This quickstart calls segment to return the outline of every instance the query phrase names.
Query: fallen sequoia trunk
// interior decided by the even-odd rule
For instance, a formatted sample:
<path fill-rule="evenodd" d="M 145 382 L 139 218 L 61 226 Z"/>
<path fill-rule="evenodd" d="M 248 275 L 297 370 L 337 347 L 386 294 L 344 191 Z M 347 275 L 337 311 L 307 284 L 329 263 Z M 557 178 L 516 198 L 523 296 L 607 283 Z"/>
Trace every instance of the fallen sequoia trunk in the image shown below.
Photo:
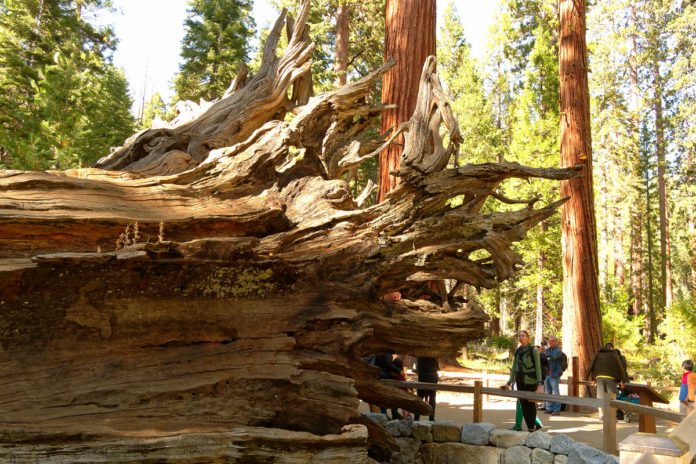
<path fill-rule="evenodd" d="M 487 316 L 477 305 L 457 303 L 453 291 L 418 300 L 427 280 L 448 279 L 488 288 L 512 276 L 520 258 L 510 247 L 533 226 L 554 213 L 562 201 L 534 209 L 537 199 L 518 201 L 526 206 L 514 211 L 481 213 L 485 201 L 491 197 L 510 203 L 495 190 L 507 178 L 565 179 L 576 175 L 574 169 L 536 169 L 513 164 L 489 164 L 447 169 L 447 162 L 458 148 L 459 133 L 430 58 L 422 74 L 418 107 L 408 125 L 399 185 L 382 204 L 360 209 L 342 176 L 379 151 L 387 141 L 362 135 L 385 108 L 369 102 L 371 87 L 392 62 L 362 79 L 307 101 L 306 76 L 312 49 L 305 24 L 309 2 L 303 3 L 296 23 L 289 20 L 290 44 L 280 59 L 274 49 L 286 17 L 282 14 L 269 38 L 261 70 L 197 118 L 181 126 L 142 132 L 99 164 L 103 168 L 60 172 L 0 172 L 0 435 L 0 459 L 4 462 L 271 462 L 368 462 L 367 448 L 379 457 L 396 445 L 382 429 L 358 414 L 358 399 L 427 414 L 430 407 L 405 391 L 380 385 L 376 369 L 360 361 L 363 356 L 386 351 L 438 357 L 453 357 L 468 340 L 481 336 Z M 408 297 L 399 301 L 380 301 L 380 295 L 399 290 Z M 440 134 L 443 123 L 449 136 L 446 147 Z M 481 249 L 487 257 L 470 258 Z M 292 85 L 297 98 L 286 97 Z M 289 110 L 297 115 L 285 122 Z"/>

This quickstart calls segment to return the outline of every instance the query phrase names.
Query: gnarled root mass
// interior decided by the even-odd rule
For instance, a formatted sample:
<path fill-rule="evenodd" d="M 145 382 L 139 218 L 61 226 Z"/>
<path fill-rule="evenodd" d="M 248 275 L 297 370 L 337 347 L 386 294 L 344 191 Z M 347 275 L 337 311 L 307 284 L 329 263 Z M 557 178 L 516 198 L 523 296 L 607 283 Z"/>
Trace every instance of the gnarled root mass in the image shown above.
<path fill-rule="evenodd" d="M 418 356 L 451 357 L 469 340 L 481 336 L 487 316 L 476 304 L 463 304 L 444 290 L 429 301 L 415 298 L 424 281 L 446 279 L 486 288 L 512 276 L 521 259 L 511 248 L 533 225 L 555 213 L 559 200 L 535 209 L 536 198 L 515 211 L 481 212 L 488 198 L 511 202 L 497 194 L 497 187 L 508 178 L 565 179 L 576 175 L 574 169 L 536 169 L 508 163 L 446 168 L 458 148 L 459 131 L 436 75 L 434 58 L 424 66 L 417 111 L 399 131 L 407 131 L 399 185 L 382 204 L 360 208 L 343 176 L 376 153 L 390 140 L 363 135 L 386 107 L 370 103 L 371 87 L 393 62 L 355 82 L 307 100 L 306 80 L 312 48 L 305 25 L 309 2 L 305 0 L 294 23 L 283 14 L 269 37 L 260 71 L 246 81 L 242 76 L 221 99 L 192 121 L 176 127 L 144 131 L 99 163 L 100 169 L 40 173 L 9 171 L 0 173 L 0 431 L 0 458 L 17 462 L 113 462 L 108 453 L 117 453 L 119 462 L 217 462 L 285 456 L 284 462 L 367 462 L 367 448 L 378 454 L 396 446 L 380 427 L 358 414 L 358 399 L 427 414 L 430 408 L 409 393 L 379 384 L 377 369 L 361 361 L 362 356 L 394 351 Z M 289 45 L 280 58 L 274 52 L 283 23 L 290 24 Z M 400 290 L 406 297 L 399 301 L 382 301 L 379 296 Z M 296 99 L 286 97 L 294 85 Z M 445 125 L 447 145 L 439 133 Z"/>

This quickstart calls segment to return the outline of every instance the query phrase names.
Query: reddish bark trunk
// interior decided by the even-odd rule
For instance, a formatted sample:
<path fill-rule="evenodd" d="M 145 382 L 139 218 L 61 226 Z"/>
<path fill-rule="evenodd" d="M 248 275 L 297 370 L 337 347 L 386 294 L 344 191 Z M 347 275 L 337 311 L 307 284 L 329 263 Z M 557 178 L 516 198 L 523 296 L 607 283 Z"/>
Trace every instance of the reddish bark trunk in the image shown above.
<path fill-rule="evenodd" d="M 592 160 L 585 32 L 585 0 L 562 0 L 560 4 L 560 102 L 561 122 L 560 126 L 561 166 L 568 166 L 581 164 L 585 166 L 584 177 L 561 183 L 561 195 L 570 199 L 562 209 L 562 239 L 564 275 L 563 288 L 564 309 L 563 314 L 564 347 L 570 348 L 571 356 L 579 356 L 581 369 L 585 370 L 596 351 L 602 344 L 601 317 L 599 299 L 597 245 L 592 176 Z"/>
<path fill-rule="evenodd" d="M 418 77 L 428 56 L 436 54 L 436 0 L 387 0 L 386 9 L 385 38 L 385 60 L 392 56 L 396 61 L 397 65 L 383 76 L 382 100 L 384 104 L 394 104 L 398 107 L 384 113 L 381 122 L 381 132 L 384 133 L 408 120 L 415 109 L 418 91 Z M 379 172 L 378 203 L 386 199 L 386 194 L 398 184 L 398 178 L 388 173 L 398 169 L 403 149 L 403 136 L 399 136 L 395 142 L 380 153 L 379 160 Z"/>
<path fill-rule="evenodd" d="M 342 86 L 346 84 L 347 80 L 348 51 L 349 45 L 349 6 L 343 1 L 339 4 L 336 16 L 336 31 L 335 70 L 336 75 L 334 84 L 337 86 Z"/>

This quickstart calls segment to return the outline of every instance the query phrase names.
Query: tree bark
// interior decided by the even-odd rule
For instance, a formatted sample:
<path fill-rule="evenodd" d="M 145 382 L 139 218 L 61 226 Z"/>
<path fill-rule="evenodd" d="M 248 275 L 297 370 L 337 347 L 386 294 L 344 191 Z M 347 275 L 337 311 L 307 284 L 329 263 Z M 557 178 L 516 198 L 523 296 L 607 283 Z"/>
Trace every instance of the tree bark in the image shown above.
<path fill-rule="evenodd" d="M 436 54 L 436 0 L 387 0 L 386 6 L 385 37 L 385 59 L 394 58 L 398 64 L 383 76 L 382 101 L 384 105 L 397 105 L 384 114 L 381 121 L 381 134 L 388 133 L 410 118 L 415 108 L 418 91 L 418 82 L 415 76 L 420 74 L 427 57 Z M 388 192 L 394 189 L 399 182 L 399 178 L 390 173 L 399 169 L 404 141 L 400 135 L 394 143 L 383 150 L 379 157 L 379 181 L 377 202 L 384 201 Z"/>
<path fill-rule="evenodd" d="M 667 213 L 667 199 L 665 178 L 666 174 L 666 165 L 664 135 L 664 126 L 662 102 L 662 81 L 659 70 L 659 66 L 656 61 L 653 65 L 653 77 L 655 89 L 654 103 L 655 121 L 655 138 L 658 173 L 658 194 L 660 225 L 661 280 L 662 288 L 661 297 L 663 309 L 669 309 L 672 305 L 673 295 L 670 256 L 669 224 Z"/>
<path fill-rule="evenodd" d="M 628 61 L 630 81 L 630 118 L 632 123 L 634 148 L 631 154 L 631 172 L 636 181 L 642 180 L 639 132 L 640 128 L 640 98 L 638 82 L 637 39 L 636 33 L 632 32 L 631 39 L 630 57 Z M 637 208 L 632 208 L 630 213 L 631 253 L 631 286 L 633 299 L 632 304 L 632 314 L 636 316 L 643 312 L 643 267 L 642 262 L 643 258 L 642 235 L 642 212 Z M 637 14 L 635 5 L 631 5 L 631 21 L 634 26 L 633 31 L 637 30 Z"/>
<path fill-rule="evenodd" d="M 599 295 L 596 227 L 594 215 L 594 202 L 592 176 L 592 162 L 587 65 L 585 6 L 585 0 L 562 0 L 560 4 L 560 99 L 561 125 L 560 130 L 561 166 L 584 165 L 583 178 L 561 182 L 561 195 L 571 197 L 562 210 L 563 298 L 563 325 L 564 347 L 570 351 L 569 356 L 579 356 L 581 371 L 586 370 L 594 354 L 602 346 L 602 331 Z"/>
<path fill-rule="evenodd" d="M 272 104 L 265 92 L 284 96 L 302 79 L 311 47 L 305 27 L 310 1 L 304 0 L 296 22 L 290 21 L 290 45 L 279 59 L 266 43 L 269 88 L 255 78 L 215 104 L 216 118 L 207 112 L 184 126 L 209 134 L 224 120 L 229 132 L 221 132 L 219 140 L 236 140 L 250 114 L 258 128 L 242 140 L 213 151 L 203 163 L 165 177 L 134 173 L 126 154 L 149 148 L 155 166 L 172 157 L 171 151 L 137 141 L 111 159 L 126 171 L 85 169 L 63 172 L 0 172 L 0 411 L 0 461 L 34 462 L 38 453 L 49 462 L 219 462 L 224 459 L 253 462 L 283 459 L 289 462 L 368 462 L 368 456 L 387 458 L 397 443 L 384 429 L 358 412 L 358 400 L 428 415 L 432 409 L 411 393 L 380 383 L 378 370 L 361 360 L 363 356 L 394 352 L 437 358 L 454 358 L 467 341 L 481 337 L 487 318 L 480 305 L 453 300 L 453 312 L 409 294 L 427 281 L 450 279 L 489 289 L 512 277 L 522 261 L 512 247 L 529 229 L 556 212 L 564 199 L 535 208 L 536 200 L 516 200 L 521 209 L 482 212 L 490 197 L 510 203 L 495 192 L 506 179 L 567 179 L 577 175 L 578 168 L 553 169 L 529 168 L 513 163 L 475 165 L 446 169 L 457 148 L 458 129 L 437 77 L 434 58 L 427 61 L 420 78 L 418 103 L 408 123 L 399 184 L 386 201 L 368 208 L 359 208 L 342 174 L 379 153 L 385 142 L 364 135 L 386 107 L 366 103 L 377 81 L 393 61 L 361 79 L 297 106 L 291 102 Z M 406 296 L 398 301 L 381 301 L 380 295 L 400 290 Z M 171 141 L 181 134 L 174 129 L 152 137 Z M 275 43 L 284 19 L 283 14 L 268 39 Z M 239 102 L 258 102 L 261 106 L 239 111 Z M 470 255 L 484 249 L 491 257 L 476 261 Z M 454 196 L 464 196 L 462 206 L 449 206 Z M 200 133 L 188 133 L 189 140 L 200 140 Z M 447 131 L 447 147 L 440 135 Z"/>
<path fill-rule="evenodd" d="M 341 86 L 347 84 L 347 73 L 348 61 L 349 41 L 350 31 L 349 27 L 350 13 L 350 8 L 345 0 L 340 0 L 336 15 L 336 38 L 335 61 L 334 69 L 336 75 L 334 85 Z"/>

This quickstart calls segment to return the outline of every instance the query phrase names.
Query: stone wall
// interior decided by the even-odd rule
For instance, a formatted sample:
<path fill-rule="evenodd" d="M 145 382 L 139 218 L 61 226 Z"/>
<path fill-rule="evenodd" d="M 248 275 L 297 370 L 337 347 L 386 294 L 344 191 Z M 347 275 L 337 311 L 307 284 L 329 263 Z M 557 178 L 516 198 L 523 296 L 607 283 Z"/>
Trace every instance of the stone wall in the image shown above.
<path fill-rule="evenodd" d="M 379 414 L 367 414 L 370 418 L 382 424 L 396 440 L 402 449 L 392 455 L 389 464 L 581 464 L 620 464 L 617 456 L 607 454 L 592 447 L 576 442 L 564 434 L 550 435 L 542 431 L 532 433 L 498 429 L 492 424 L 488 423 L 469 424 L 462 426 L 450 421 L 440 422 L 399 420 L 387 421 L 386 416 Z"/>

